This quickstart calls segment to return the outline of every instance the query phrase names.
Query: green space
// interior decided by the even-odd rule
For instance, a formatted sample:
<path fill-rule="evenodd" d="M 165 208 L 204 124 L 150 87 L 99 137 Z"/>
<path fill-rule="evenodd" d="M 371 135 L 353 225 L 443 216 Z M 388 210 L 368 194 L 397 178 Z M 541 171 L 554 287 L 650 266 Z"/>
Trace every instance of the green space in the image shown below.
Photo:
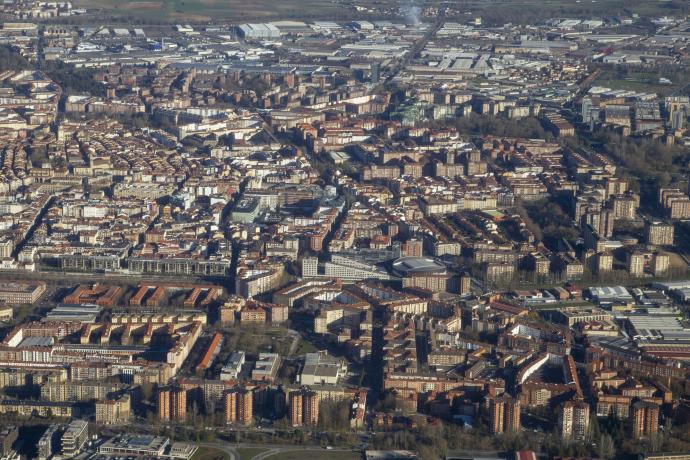
<path fill-rule="evenodd" d="M 593 83 L 594 86 L 600 86 L 618 90 L 627 90 L 640 92 L 655 93 L 664 96 L 679 93 L 687 94 L 687 86 L 690 85 L 690 75 L 686 72 L 681 67 L 672 65 L 662 65 L 652 69 L 646 68 L 637 68 L 629 66 L 604 66 L 599 68 L 600 73 Z M 661 78 L 667 79 L 672 83 L 668 84 L 660 83 Z"/>
<path fill-rule="evenodd" d="M 236 449 L 240 457 L 240 460 L 250 460 L 257 455 L 258 455 L 270 449 L 262 448 L 242 447 Z"/>
<path fill-rule="evenodd" d="M 279 19 L 295 19 L 306 20 L 324 18 L 335 20 L 349 20 L 356 16 L 356 11 L 353 6 L 336 1 L 308 0 L 292 0 L 276 2 L 268 0 L 258 0 L 250 3 L 237 0 L 133 0 L 122 2 L 110 0 L 76 0 L 75 6 L 99 11 L 100 17 L 115 21 L 119 19 L 129 19 L 141 24 L 162 24 L 168 22 L 182 22 L 186 23 L 205 22 L 214 20 L 249 21 L 267 21 Z"/>
<path fill-rule="evenodd" d="M 220 368 L 226 363 L 232 353 L 236 351 L 243 351 L 251 356 L 255 356 L 262 352 L 272 352 L 277 353 L 284 357 L 288 356 L 293 340 L 293 336 L 289 332 L 287 328 L 277 327 L 275 328 L 257 324 L 240 324 L 230 327 L 225 327 L 220 330 L 224 340 L 221 350 L 212 367 L 207 371 L 207 375 L 214 375 L 220 372 Z"/>
<path fill-rule="evenodd" d="M 228 460 L 231 458 L 229 454 L 226 453 L 221 450 L 209 447 L 199 447 L 193 456 L 191 460 Z"/>
<path fill-rule="evenodd" d="M 231 328 L 223 329 L 222 333 L 226 342 L 223 347 L 223 350 L 233 351 L 242 350 L 250 354 L 257 354 L 261 352 L 275 352 L 283 355 L 287 355 L 293 339 L 289 334 L 287 328 L 268 328 L 261 325 L 250 325 L 244 324 L 240 327 L 239 325 Z"/>
<path fill-rule="evenodd" d="M 267 457 L 267 459 L 274 460 L 303 460 L 308 457 L 311 460 L 360 460 L 362 457 L 361 453 L 349 451 L 333 451 L 325 449 L 321 451 L 317 450 L 299 450 L 283 451 Z"/>
<path fill-rule="evenodd" d="M 485 24 L 500 25 L 507 23 L 518 24 L 534 23 L 543 20 L 554 18 L 580 18 L 630 16 L 637 14 L 644 16 L 683 15 L 690 11 L 690 3 L 682 0 L 657 1 L 641 0 L 581 0 L 575 1 L 553 0 L 503 0 L 489 1 L 471 0 L 463 3 L 464 9 L 474 15 L 481 16 Z"/>
<path fill-rule="evenodd" d="M 304 340 L 305 339 L 300 339 L 299 345 L 297 347 L 295 353 L 296 356 L 300 356 L 305 354 L 308 353 L 312 353 L 318 351 L 318 350 L 314 345 L 309 342 Z"/>
<path fill-rule="evenodd" d="M 111 0 L 75 0 L 74 6 L 95 10 L 101 20 L 112 22 L 128 21 L 134 24 L 161 24 L 173 22 L 191 23 L 218 20 L 242 22 L 247 21 L 267 21 L 283 19 L 348 21 L 354 19 L 404 19 L 398 11 L 410 3 L 402 0 L 384 0 L 356 3 L 352 0 L 284 0 L 277 2 L 269 0 L 258 0 L 250 3 L 237 0 L 129 0 L 122 2 Z M 446 16 L 450 20 L 467 19 L 468 15 L 481 17 L 486 25 L 524 24 L 557 17 L 583 18 L 638 15 L 645 16 L 680 16 L 690 13 L 690 2 L 683 0 L 651 1 L 647 0 L 583 0 L 579 1 L 553 0 L 469 0 L 461 2 L 448 2 L 440 0 L 422 2 L 424 6 L 447 6 Z M 87 20 L 88 16 L 82 18 L 76 17 L 60 18 L 61 22 L 75 22 Z M 369 7 L 357 10 L 356 6 Z M 434 18 L 425 18 L 428 23 Z"/>

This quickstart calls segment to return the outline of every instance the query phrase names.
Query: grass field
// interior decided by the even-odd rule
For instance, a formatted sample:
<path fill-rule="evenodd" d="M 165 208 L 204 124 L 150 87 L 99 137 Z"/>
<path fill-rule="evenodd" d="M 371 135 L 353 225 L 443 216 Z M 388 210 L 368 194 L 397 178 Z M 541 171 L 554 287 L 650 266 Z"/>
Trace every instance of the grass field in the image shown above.
<path fill-rule="evenodd" d="M 231 457 L 223 451 L 216 449 L 208 447 L 199 447 L 193 456 L 191 460 L 229 460 Z"/>
<path fill-rule="evenodd" d="M 297 348 L 295 352 L 295 356 L 300 356 L 307 353 L 312 353 L 318 351 L 318 349 L 313 345 L 311 343 L 301 339 Z"/>
<path fill-rule="evenodd" d="M 259 454 L 267 451 L 269 449 L 261 448 L 254 448 L 247 447 L 243 448 L 236 448 L 237 451 L 240 456 L 240 460 L 251 460 L 255 456 Z"/>
<path fill-rule="evenodd" d="M 257 0 L 250 2 L 238 0 L 171 0 L 149 1 L 132 1 L 120 3 L 113 0 L 75 0 L 75 6 L 101 10 L 105 13 L 116 16 L 133 17 L 152 22 L 164 21 L 195 22 L 206 22 L 216 20 L 249 21 L 255 21 L 283 19 L 301 19 L 305 20 L 321 18 L 327 18 L 335 20 L 341 19 L 345 20 L 350 19 L 355 11 L 353 7 L 346 2 L 341 2 L 334 0 L 282 0 L 278 1 L 264 0 Z"/>
<path fill-rule="evenodd" d="M 345 21 L 355 19 L 403 19 L 400 9 L 410 5 L 409 0 L 305 0 L 256 0 L 249 2 L 238 0 L 133 0 L 120 3 L 115 0 L 74 0 L 74 6 L 100 10 L 109 17 L 104 19 L 127 19 L 148 23 L 228 21 L 266 21 L 284 19 Z M 465 15 L 481 16 L 486 24 L 499 25 L 506 23 L 532 23 L 554 17 L 590 18 L 595 17 L 638 14 L 645 16 L 681 15 L 690 13 L 690 2 L 682 0 L 657 1 L 642 0 L 468 0 L 461 2 L 449 2 L 442 0 L 419 0 L 413 4 L 425 7 L 429 6 L 450 5 L 449 18 L 465 18 Z"/>
<path fill-rule="evenodd" d="M 363 456 L 359 453 L 346 451 L 329 451 L 324 449 L 323 451 L 312 450 L 302 451 L 297 450 L 293 451 L 284 451 L 268 457 L 267 460 L 303 460 L 307 459 L 312 460 L 361 460 Z"/>
<path fill-rule="evenodd" d="M 686 74 L 683 70 L 675 66 L 663 65 L 652 71 L 639 68 L 624 68 L 613 66 L 606 66 L 602 67 L 601 72 L 593 83 L 594 86 L 600 86 L 615 89 L 654 93 L 664 96 L 682 92 L 690 85 L 690 76 Z M 665 84 L 658 82 L 661 77 L 669 79 L 671 84 Z"/>

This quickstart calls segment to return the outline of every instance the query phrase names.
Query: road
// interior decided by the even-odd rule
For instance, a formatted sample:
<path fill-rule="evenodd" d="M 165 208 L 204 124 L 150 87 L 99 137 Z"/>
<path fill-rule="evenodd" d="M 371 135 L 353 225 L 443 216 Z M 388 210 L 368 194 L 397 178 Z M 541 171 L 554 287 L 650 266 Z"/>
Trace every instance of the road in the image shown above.
<path fill-rule="evenodd" d="M 396 75 L 406 67 L 413 58 L 425 48 L 428 43 L 435 35 L 438 30 L 443 26 L 445 19 L 445 8 L 442 8 L 437 19 L 429 28 L 421 39 L 415 42 L 403 59 L 398 62 L 390 71 L 384 80 L 371 91 L 375 92 L 387 83 L 394 79 Z"/>

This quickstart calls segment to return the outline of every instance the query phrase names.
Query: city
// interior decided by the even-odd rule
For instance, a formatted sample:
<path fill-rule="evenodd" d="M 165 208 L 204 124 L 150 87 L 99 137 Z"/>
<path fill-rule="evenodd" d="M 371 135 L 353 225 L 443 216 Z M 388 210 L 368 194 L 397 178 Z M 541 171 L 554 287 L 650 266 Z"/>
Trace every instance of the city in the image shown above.
<path fill-rule="evenodd" d="M 573 459 L 690 460 L 690 3 L 679 1 L 536 2 L 375 2 L 291 0 L 282 5 L 182 1 L 142 2 L 8 0 L 0 9 L 0 459 L 209 460 Z"/>

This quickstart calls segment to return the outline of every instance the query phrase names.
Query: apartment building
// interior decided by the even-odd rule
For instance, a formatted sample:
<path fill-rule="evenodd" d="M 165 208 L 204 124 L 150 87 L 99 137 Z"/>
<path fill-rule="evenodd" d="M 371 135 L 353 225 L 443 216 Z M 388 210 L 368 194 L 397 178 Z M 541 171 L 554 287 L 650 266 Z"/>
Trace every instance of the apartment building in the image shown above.
<path fill-rule="evenodd" d="M 289 415 L 291 426 L 311 425 L 312 426 L 317 424 L 319 417 L 319 413 L 320 397 L 318 393 L 306 389 L 290 392 L 288 397 L 289 405 Z"/>
<path fill-rule="evenodd" d="M 571 441 L 584 441 L 589 431 L 590 413 L 590 405 L 583 401 L 567 401 L 560 408 L 558 416 L 558 425 L 559 431 L 563 439 Z"/>
<path fill-rule="evenodd" d="M 235 388 L 224 393 L 223 397 L 225 420 L 226 424 L 233 424 L 250 425 L 253 420 L 253 390 L 246 388 Z"/>

